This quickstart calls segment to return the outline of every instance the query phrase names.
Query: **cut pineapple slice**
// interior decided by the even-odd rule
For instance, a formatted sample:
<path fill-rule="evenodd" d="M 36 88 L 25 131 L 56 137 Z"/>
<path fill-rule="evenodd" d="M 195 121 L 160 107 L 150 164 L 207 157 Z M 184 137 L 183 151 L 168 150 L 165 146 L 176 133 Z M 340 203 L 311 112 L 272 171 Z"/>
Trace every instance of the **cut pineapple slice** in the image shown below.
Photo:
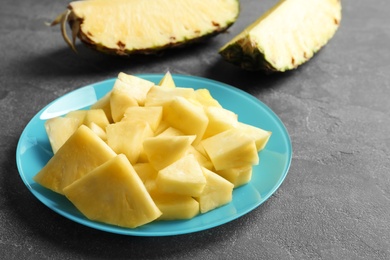
<path fill-rule="evenodd" d="M 134 1 L 130 0 L 96 0 L 92 1 L 75 1 L 70 3 L 67 11 L 55 20 L 52 25 L 62 23 L 62 32 L 64 39 L 73 50 L 76 36 L 88 46 L 99 51 L 120 55 L 125 55 L 135 53 L 154 53 L 162 49 L 171 48 L 220 33 L 230 27 L 237 19 L 239 12 L 239 0 L 211 0 L 207 1 L 189 0 L 168 1 L 163 0 Z M 66 24 L 67 20 L 72 28 L 73 40 L 70 40 L 66 33 Z"/>
<path fill-rule="evenodd" d="M 148 123 L 143 121 L 122 121 L 117 123 L 108 125 L 106 129 L 107 139 L 107 143 L 117 154 L 121 153 L 125 154 L 131 163 L 134 164 L 137 162 L 140 155 L 143 151 L 143 143 L 145 139 L 153 136 L 153 132 Z"/>
<path fill-rule="evenodd" d="M 68 118 L 73 118 L 78 120 L 79 122 L 79 126 L 83 124 L 84 122 L 85 117 L 87 113 L 87 110 L 74 110 L 76 111 L 71 111 L 66 114 L 65 117 Z"/>
<path fill-rule="evenodd" d="M 105 111 L 106 116 L 110 123 L 114 122 L 113 121 L 112 118 L 110 102 L 111 91 L 110 91 L 107 93 L 101 98 L 92 105 L 91 104 L 91 109 L 103 109 L 104 113 Z"/>
<path fill-rule="evenodd" d="M 150 196 L 142 182 L 132 166 L 124 155 L 120 154 L 98 167 L 82 178 L 68 186 L 63 190 L 67 198 L 89 219 L 123 227 L 135 228 L 150 222 L 156 219 L 162 214 Z"/>
<path fill-rule="evenodd" d="M 203 191 L 200 196 L 196 197 L 196 198 L 199 203 L 201 213 L 205 213 L 209 211 L 231 202 L 232 198 L 232 194 L 234 186 L 232 183 L 223 178 L 217 174 L 203 167 L 202 166 L 203 173 L 206 179 L 206 185 Z"/>
<path fill-rule="evenodd" d="M 129 121 L 133 120 L 138 121 L 136 120 L 147 122 L 150 126 L 153 131 L 156 131 L 162 119 L 163 113 L 163 109 L 160 105 L 156 107 L 130 107 L 125 111 L 124 116 L 121 121 Z"/>
<path fill-rule="evenodd" d="M 216 171 L 216 173 L 227 180 L 233 184 L 235 188 L 236 188 L 243 185 L 247 183 L 251 180 L 252 174 L 252 169 L 253 171 L 252 165 L 247 165 L 249 166 L 244 166 L 237 168 L 230 168 L 222 170 Z"/>
<path fill-rule="evenodd" d="M 189 100 L 182 97 L 175 97 L 169 104 L 168 106 L 164 107 L 164 120 L 170 124 L 173 127 L 181 131 L 185 134 L 190 135 L 195 135 L 196 139 L 194 141 L 194 145 L 200 142 L 206 130 L 209 121 L 207 116 L 203 108 L 192 103 Z"/>
<path fill-rule="evenodd" d="M 174 194 L 167 194 L 159 193 L 161 194 L 152 193 L 152 197 L 158 208 L 161 210 L 162 214 L 157 220 L 173 220 L 190 219 L 194 217 L 199 214 L 199 204 L 193 197 Z"/>
<path fill-rule="evenodd" d="M 237 126 L 237 128 L 241 130 L 254 140 L 256 145 L 257 150 L 260 151 L 265 147 L 272 133 L 272 132 L 264 130 L 260 128 L 247 124 L 240 122 L 239 122 Z"/>
<path fill-rule="evenodd" d="M 104 129 L 95 123 L 93 122 L 91 122 L 88 127 L 97 135 L 103 140 L 106 141 L 107 139 L 107 135 Z"/>
<path fill-rule="evenodd" d="M 49 141 L 51 145 L 53 153 L 56 153 L 58 150 L 66 141 L 77 129 L 79 126 L 79 122 L 80 120 L 76 118 L 57 117 L 47 120 L 45 123 L 45 129 L 49 139 Z"/>
<path fill-rule="evenodd" d="M 149 161 L 153 166 L 156 170 L 160 170 L 166 167 L 172 163 L 176 161 L 186 154 L 188 150 L 195 138 L 195 136 L 158 136 L 145 139 L 143 145 L 144 151 Z"/>
<path fill-rule="evenodd" d="M 158 85 L 163 87 L 174 88 L 176 87 L 175 83 L 170 72 L 168 71 L 160 81 Z"/>
<path fill-rule="evenodd" d="M 192 196 L 196 197 L 201 195 L 206 184 L 206 179 L 204 175 L 200 165 L 192 154 L 187 155 L 182 157 L 178 160 L 165 168 L 159 171 L 157 177 L 156 181 L 157 187 L 161 192 Z"/>
<path fill-rule="evenodd" d="M 233 112 L 229 110 L 219 107 L 210 106 L 205 108 L 205 111 L 209 121 L 205 132 L 203 136 L 203 139 L 214 135 L 222 132 L 229 129 L 234 128 L 238 126 L 238 115 Z"/>
<path fill-rule="evenodd" d="M 118 87 L 123 88 L 120 90 L 128 93 L 138 102 L 139 106 L 143 106 L 144 105 L 147 94 L 151 88 L 155 85 L 154 83 L 145 79 L 135 76 L 120 72 L 118 75 L 118 79 L 125 84 L 119 84 Z"/>
<path fill-rule="evenodd" d="M 179 87 L 173 88 L 169 88 L 158 86 L 153 86 L 148 93 L 146 97 L 145 104 L 145 106 L 162 106 L 165 108 L 174 98 L 179 96 L 182 97 L 187 98 L 185 99 L 195 98 L 195 90 L 192 88 L 183 88 Z"/>
<path fill-rule="evenodd" d="M 212 97 L 212 96 L 208 89 L 199 89 L 195 90 L 195 99 L 201 104 L 205 107 L 212 106 L 218 107 L 222 107 L 218 101 Z"/>
<path fill-rule="evenodd" d="M 138 163 L 133 166 L 138 175 L 144 184 L 149 193 L 153 193 L 157 190 L 156 185 L 156 180 L 158 172 L 150 163 Z"/>
<path fill-rule="evenodd" d="M 117 155 L 101 138 L 100 138 L 90 129 L 86 125 L 81 125 L 75 132 L 62 146 L 47 163 L 33 178 L 39 184 L 58 193 L 63 194 L 63 189 L 95 168 Z"/>
<path fill-rule="evenodd" d="M 233 128 L 203 140 L 201 143 L 208 155 L 216 170 L 221 170 L 229 168 L 236 168 L 248 165 L 255 165 L 259 163 L 259 159 L 256 147 L 254 140 L 241 131 L 235 128 Z"/>
<path fill-rule="evenodd" d="M 239 66 L 244 69 L 251 70 L 264 70 L 268 72 L 281 71 L 281 72 L 295 68 L 308 60 L 333 37 L 339 26 L 341 18 L 341 0 L 281 0 L 276 5 L 238 35 L 220 49 L 220 54 L 228 61 Z"/>
<path fill-rule="evenodd" d="M 105 129 L 107 125 L 109 125 L 110 124 L 105 113 L 103 109 L 90 109 L 89 111 L 88 109 L 85 115 L 83 124 L 84 124 L 89 127 L 91 123 L 94 123 L 101 127 L 103 129 Z"/>
<path fill-rule="evenodd" d="M 112 92 L 110 96 L 110 107 L 112 115 L 113 122 L 118 122 L 122 119 L 127 108 L 135 106 L 138 106 L 138 101 L 134 98 L 133 94 L 126 91 L 125 83 L 117 79 L 111 92 Z"/>

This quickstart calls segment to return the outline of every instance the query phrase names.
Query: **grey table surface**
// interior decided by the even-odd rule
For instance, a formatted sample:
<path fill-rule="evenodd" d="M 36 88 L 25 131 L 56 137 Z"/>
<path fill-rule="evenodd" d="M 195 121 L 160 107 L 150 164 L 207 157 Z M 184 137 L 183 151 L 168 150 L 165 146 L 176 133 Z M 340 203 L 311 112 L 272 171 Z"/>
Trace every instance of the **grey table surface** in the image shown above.
<path fill-rule="evenodd" d="M 220 47 L 277 1 L 268 0 L 256 1 L 242 0 L 240 18 L 228 31 L 202 44 L 167 52 L 160 56 L 137 57 L 130 59 L 116 58 L 97 53 L 78 43 L 79 55 L 72 53 L 63 41 L 58 27 L 47 27 L 44 23 L 51 20 L 67 6 L 67 1 L 38 0 L 34 1 L 3 0 L 0 14 L 0 116 L 0 259 L 245 259 L 390 259 L 390 51 L 390 21 L 389 17 L 390 1 L 342 0 L 343 14 L 341 25 L 333 39 L 310 61 L 296 70 L 276 75 L 267 76 L 257 72 L 245 72 L 223 61 L 217 52 Z M 221 226 L 191 234 L 167 237 L 140 237 L 116 235 L 88 228 L 59 215 L 39 202 L 25 186 L 18 173 L 15 156 L 19 137 L 29 120 L 48 103 L 60 96 L 84 85 L 114 77 L 121 71 L 129 73 L 163 73 L 168 70 L 174 73 L 199 76 L 223 82 L 244 90 L 253 95 L 267 105 L 281 118 L 289 132 L 293 148 L 292 164 L 284 182 L 274 195 L 262 205 L 240 218 Z"/>

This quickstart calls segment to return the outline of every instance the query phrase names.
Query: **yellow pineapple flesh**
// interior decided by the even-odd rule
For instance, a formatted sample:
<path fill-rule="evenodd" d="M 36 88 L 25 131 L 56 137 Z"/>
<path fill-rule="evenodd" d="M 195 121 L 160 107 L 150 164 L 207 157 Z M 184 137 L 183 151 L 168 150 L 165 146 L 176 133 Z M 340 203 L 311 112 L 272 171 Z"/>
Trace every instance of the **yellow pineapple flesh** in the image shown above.
<path fill-rule="evenodd" d="M 119 154 L 93 170 L 88 174 L 63 189 L 64 193 L 69 200 L 89 219 L 123 227 L 134 228 L 148 223 L 156 219 L 162 214 L 147 191 L 141 180 L 124 154 Z"/>
<path fill-rule="evenodd" d="M 104 141 L 85 125 L 81 125 L 75 132 L 61 147 L 41 170 L 33 177 L 34 181 L 45 187 L 63 195 L 63 189 L 78 179 L 89 173 L 92 170 L 117 155 Z"/>

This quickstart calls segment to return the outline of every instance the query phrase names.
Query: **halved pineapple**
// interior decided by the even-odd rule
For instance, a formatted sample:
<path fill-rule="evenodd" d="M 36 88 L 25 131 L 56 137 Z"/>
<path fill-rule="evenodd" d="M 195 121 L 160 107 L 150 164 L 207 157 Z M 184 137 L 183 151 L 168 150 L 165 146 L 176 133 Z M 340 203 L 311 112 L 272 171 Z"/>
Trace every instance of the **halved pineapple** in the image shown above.
<path fill-rule="evenodd" d="M 63 189 L 95 168 L 106 162 L 108 160 L 116 156 L 115 152 L 99 137 L 90 129 L 86 125 L 81 125 L 75 132 L 61 147 L 41 170 L 33 177 L 34 181 L 45 187 L 63 195 Z"/>
<path fill-rule="evenodd" d="M 318 51 L 333 37 L 339 26 L 341 18 L 341 0 L 281 0 L 276 5 L 221 48 L 219 52 L 226 60 L 247 70 L 264 70 L 268 72 L 291 70 L 304 63 L 308 60 Z"/>
<path fill-rule="evenodd" d="M 182 157 L 178 160 L 159 171 L 157 176 L 156 183 L 157 187 L 161 192 L 166 193 L 171 193 L 175 194 L 192 196 L 196 197 L 201 195 L 206 184 L 206 179 L 204 175 L 201 167 L 195 158 L 191 153 Z"/>
<path fill-rule="evenodd" d="M 119 226 L 133 228 L 146 224 L 156 219 L 162 214 L 147 191 L 141 180 L 124 154 L 119 154 L 93 170 L 82 178 L 68 186 L 64 188 L 63 192 L 70 201 L 89 219 Z"/>
<path fill-rule="evenodd" d="M 80 120 L 76 118 L 58 117 L 53 118 L 49 119 L 45 122 L 45 129 L 49 139 L 49 141 L 51 145 L 53 153 L 56 153 L 58 150 L 66 141 L 77 129 L 79 125 Z"/>
<path fill-rule="evenodd" d="M 76 36 L 85 44 L 93 49 L 107 53 L 119 55 L 126 55 L 136 53 L 154 53 L 162 49 L 170 48 L 193 42 L 200 39 L 220 33 L 230 27 L 237 19 L 239 12 L 239 0 L 210 0 L 206 1 L 192 0 L 149 0 L 145 1 L 123 0 L 96 0 L 92 1 L 76 1 L 70 3 L 67 10 L 53 21 L 51 25 L 62 24 L 61 28 L 64 39 L 74 51 Z M 66 33 L 66 24 L 67 20 L 71 26 L 73 39 L 71 41 Z"/>

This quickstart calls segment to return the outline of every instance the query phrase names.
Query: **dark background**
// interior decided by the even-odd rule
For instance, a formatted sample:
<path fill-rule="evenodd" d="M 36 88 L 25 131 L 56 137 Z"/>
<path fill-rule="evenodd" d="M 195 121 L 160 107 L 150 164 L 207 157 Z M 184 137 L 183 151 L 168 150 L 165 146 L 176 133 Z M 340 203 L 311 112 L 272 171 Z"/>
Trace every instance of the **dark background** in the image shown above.
<path fill-rule="evenodd" d="M 78 56 L 69 50 L 63 41 L 58 27 L 49 28 L 43 24 L 51 20 L 67 6 L 67 1 L 39 0 L 33 1 L 3 0 L 0 15 L 0 170 L 0 259 L 121 259 L 128 258 L 151 259 L 390 259 L 390 101 L 390 55 L 389 51 L 390 41 L 390 0 L 342 0 L 343 16 L 340 27 L 332 40 L 310 61 L 296 70 L 276 75 L 266 76 L 256 72 L 245 72 L 223 61 L 217 52 L 219 48 L 277 2 L 269 0 L 256 1 L 242 0 L 240 18 L 228 31 L 203 44 L 167 52 L 163 55 L 124 59 L 107 56 L 90 50 L 78 43 Z M 290 134 L 294 151 L 290 171 L 280 189 L 267 201 L 249 214 L 222 226 L 193 234 L 169 237 L 136 237 L 116 235 L 91 229 L 75 223 L 57 214 L 38 201 L 23 184 L 16 167 L 15 154 L 19 136 L 30 119 L 49 102 L 66 93 L 84 85 L 114 77 L 121 71 L 131 74 L 142 73 L 164 73 L 168 70 L 175 73 L 199 76 L 217 80 L 242 89 L 254 95 L 271 108 L 283 121 Z"/>

